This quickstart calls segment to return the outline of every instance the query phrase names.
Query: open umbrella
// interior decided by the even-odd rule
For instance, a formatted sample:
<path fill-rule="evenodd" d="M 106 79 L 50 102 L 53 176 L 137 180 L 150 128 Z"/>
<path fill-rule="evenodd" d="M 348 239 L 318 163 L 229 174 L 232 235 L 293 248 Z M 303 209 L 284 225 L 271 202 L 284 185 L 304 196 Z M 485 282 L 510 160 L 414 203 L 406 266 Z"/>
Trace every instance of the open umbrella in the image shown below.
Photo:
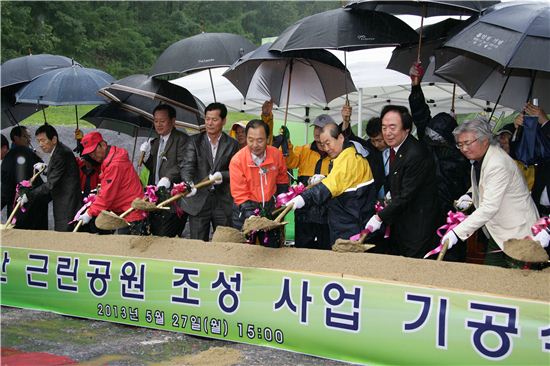
<path fill-rule="evenodd" d="M 153 121 L 139 114 L 121 108 L 119 104 L 115 102 L 110 102 L 110 103 L 97 106 L 82 117 L 82 119 L 92 123 L 96 128 L 112 130 L 113 131 L 123 133 L 133 137 L 139 136 L 144 137 L 148 136 L 153 125 Z"/>
<path fill-rule="evenodd" d="M 180 76 L 197 71 L 221 67 L 227 67 L 231 65 L 242 56 L 256 48 L 250 41 L 240 35 L 228 33 L 201 33 L 194 36 L 183 39 L 169 46 L 159 57 L 151 69 L 150 76 L 156 77 L 157 76 L 174 74 Z M 214 88 L 211 75 L 210 76 L 213 96 L 216 101 Z"/>
<path fill-rule="evenodd" d="M 498 5 L 449 40 L 444 46 L 455 48 L 477 54 L 490 59 L 507 68 L 520 68 L 550 72 L 550 2 L 533 2 L 515 3 L 511 2 Z"/>
<path fill-rule="evenodd" d="M 525 103 L 532 96 L 537 97 L 542 108 L 550 111 L 550 72 L 537 71 L 524 69 L 506 69 L 498 63 L 475 54 L 466 54 L 454 58 L 435 70 L 436 74 L 447 80 L 456 83 L 472 97 L 490 101 L 517 110 L 522 110 Z"/>
<path fill-rule="evenodd" d="M 64 56 L 45 54 L 39 54 L 37 55 L 30 55 L 11 59 L 3 63 L 0 68 L 1 72 L 1 87 L 3 88 L 12 85 L 28 82 L 33 80 L 37 77 L 49 71 L 60 68 L 72 66 L 74 61 Z"/>
<path fill-rule="evenodd" d="M 1 128 L 3 129 L 17 124 L 24 119 L 46 107 L 41 105 L 21 103 L 17 104 L 15 97 L 15 91 L 19 88 L 16 84 L 2 89 L 1 94 Z"/>
<path fill-rule="evenodd" d="M 139 114 L 153 121 L 153 110 L 161 103 L 169 104 L 176 109 L 176 125 L 198 131 L 204 128 L 204 106 L 202 102 L 191 94 L 188 90 L 164 80 L 155 79 L 142 74 L 135 74 L 117 81 L 112 84 L 101 89 L 99 93 L 109 99 L 120 104 L 122 108 Z"/>
<path fill-rule="evenodd" d="M 93 105 L 106 103 L 105 99 L 97 94 L 98 90 L 115 80 L 112 76 L 100 70 L 82 67 L 76 64 L 68 67 L 56 69 L 43 74 L 27 84 L 16 93 L 16 101 L 19 103 L 35 103 L 41 105 L 51 105 L 55 106 L 68 105 L 75 105 L 76 124 L 78 129 L 78 105 Z"/>
<path fill-rule="evenodd" d="M 245 98 L 271 99 L 277 105 L 286 104 L 287 111 L 290 98 L 295 104 L 320 103 L 326 104 L 337 97 L 356 90 L 348 70 L 344 66 L 337 57 L 325 50 L 292 51 L 283 53 L 269 50 L 271 43 L 266 43 L 243 57 L 230 67 L 223 75 L 232 82 Z M 285 125 L 287 116 L 285 111 Z"/>

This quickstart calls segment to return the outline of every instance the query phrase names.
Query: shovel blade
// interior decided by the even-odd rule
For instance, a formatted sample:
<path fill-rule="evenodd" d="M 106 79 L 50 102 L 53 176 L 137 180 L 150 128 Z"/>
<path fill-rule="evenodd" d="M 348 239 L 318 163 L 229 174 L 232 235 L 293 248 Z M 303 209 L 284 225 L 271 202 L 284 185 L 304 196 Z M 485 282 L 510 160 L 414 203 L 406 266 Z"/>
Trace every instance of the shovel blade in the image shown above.
<path fill-rule="evenodd" d="M 96 227 L 102 230 L 115 230 L 127 227 L 129 225 L 124 219 L 112 212 L 108 211 L 102 211 L 96 219 L 95 223 Z"/>

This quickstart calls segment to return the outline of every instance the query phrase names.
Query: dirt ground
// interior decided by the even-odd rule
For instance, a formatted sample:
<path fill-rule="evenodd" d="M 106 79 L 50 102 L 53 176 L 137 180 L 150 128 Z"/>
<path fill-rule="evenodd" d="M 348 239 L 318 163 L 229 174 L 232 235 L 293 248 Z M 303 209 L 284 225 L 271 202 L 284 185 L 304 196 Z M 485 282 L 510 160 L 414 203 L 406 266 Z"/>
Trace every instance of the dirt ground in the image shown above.
<path fill-rule="evenodd" d="M 1 344 L 3 355 L 7 352 L 43 352 L 59 356 L 66 356 L 82 365 L 95 366 L 105 365 L 114 366 L 172 366 L 179 365 L 200 366 L 212 365 L 221 366 L 240 365 L 244 366 L 263 365 L 281 366 L 286 365 L 321 366 L 330 366 L 347 365 L 345 363 L 269 348 L 210 339 L 177 333 L 76 318 L 52 313 L 35 311 L 1 306 Z"/>

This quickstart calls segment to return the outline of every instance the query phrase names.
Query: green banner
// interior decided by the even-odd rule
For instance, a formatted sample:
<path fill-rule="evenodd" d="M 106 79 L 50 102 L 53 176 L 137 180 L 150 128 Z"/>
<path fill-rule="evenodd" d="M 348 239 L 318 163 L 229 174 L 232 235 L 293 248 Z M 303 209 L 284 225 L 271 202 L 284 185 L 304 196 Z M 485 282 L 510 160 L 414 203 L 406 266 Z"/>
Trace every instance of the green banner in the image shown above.
<path fill-rule="evenodd" d="M 1 303 L 5 305 L 56 312 L 74 316 L 166 330 L 283 349 L 332 359 L 371 364 L 485 364 L 538 365 L 550 363 L 550 310 L 549 303 L 377 281 L 273 270 L 162 260 L 2 247 Z"/>

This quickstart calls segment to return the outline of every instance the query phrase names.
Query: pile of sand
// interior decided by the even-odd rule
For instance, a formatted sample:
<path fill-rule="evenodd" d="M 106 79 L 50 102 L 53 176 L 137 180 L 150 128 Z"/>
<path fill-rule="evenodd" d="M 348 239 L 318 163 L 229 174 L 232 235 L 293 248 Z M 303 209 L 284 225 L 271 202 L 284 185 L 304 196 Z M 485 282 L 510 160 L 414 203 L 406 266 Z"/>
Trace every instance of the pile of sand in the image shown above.
<path fill-rule="evenodd" d="M 503 250 L 505 254 L 514 259 L 522 262 L 541 263 L 547 262 L 549 260 L 549 256 L 545 250 L 540 244 L 539 242 L 528 239 L 510 239 L 505 242 Z"/>
<path fill-rule="evenodd" d="M 292 271 L 329 274 L 336 277 L 354 278 L 358 277 L 380 281 L 467 291 L 471 291 L 517 298 L 550 301 L 550 272 L 512 269 L 463 263 L 442 262 L 368 253 L 360 254 L 284 247 L 275 249 L 256 245 L 236 245 L 232 243 L 219 243 L 215 245 L 196 240 L 188 240 L 176 238 L 140 237 L 120 235 L 101 236 L 84 233 L 66 233 L 47 231 L 32 231 L 13 229 L 1 232 L 2 246 L 19 247 L 94 254 L 123 256 L 249 267 L 277 269 L 285 271 Z"/>

